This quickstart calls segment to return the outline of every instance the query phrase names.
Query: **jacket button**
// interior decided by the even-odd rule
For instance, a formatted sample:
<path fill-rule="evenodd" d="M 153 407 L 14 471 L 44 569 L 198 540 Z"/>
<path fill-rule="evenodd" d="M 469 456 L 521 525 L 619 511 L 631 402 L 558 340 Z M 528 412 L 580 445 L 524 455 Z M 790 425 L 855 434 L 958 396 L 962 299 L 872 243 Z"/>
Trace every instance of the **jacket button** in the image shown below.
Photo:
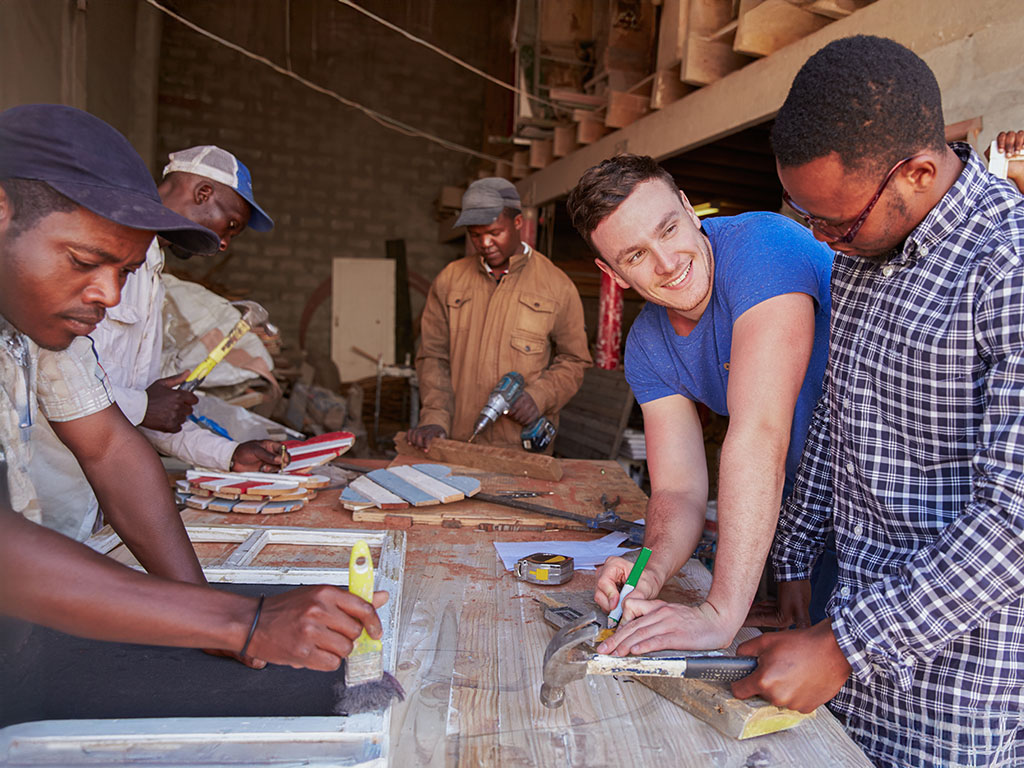
<path fill-rule="evenodd" d="M 526 351 L 530 351 L 530 349 L 531 349 L 529 345 L 526 345 L 525 348 Z"/>
<path fill-rule="evenodd" d="M 535 307 L 539 307 L 539 303 L 535 302 L 534 305 Z"/>

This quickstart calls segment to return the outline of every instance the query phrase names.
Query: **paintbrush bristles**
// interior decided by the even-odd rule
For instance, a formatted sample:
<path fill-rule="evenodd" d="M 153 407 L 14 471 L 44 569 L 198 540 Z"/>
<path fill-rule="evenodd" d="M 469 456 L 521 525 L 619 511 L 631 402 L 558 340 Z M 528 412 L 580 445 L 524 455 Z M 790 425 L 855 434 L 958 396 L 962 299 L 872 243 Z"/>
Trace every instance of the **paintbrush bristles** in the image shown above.
<path fill-rule="evenodd" d="M 365 634 L 365 630 L 356 643 L 355 648 L 347 660 L 346 673 L 346 683 L 350 686 L 381 679 L 382 671 L 382 651 L 380 641 L 373 641 L 367 636 L 368 643 L 360 648 L 360 641 Z M 372 648 L 372 643 L 376 643 L 376 650 Z"/>

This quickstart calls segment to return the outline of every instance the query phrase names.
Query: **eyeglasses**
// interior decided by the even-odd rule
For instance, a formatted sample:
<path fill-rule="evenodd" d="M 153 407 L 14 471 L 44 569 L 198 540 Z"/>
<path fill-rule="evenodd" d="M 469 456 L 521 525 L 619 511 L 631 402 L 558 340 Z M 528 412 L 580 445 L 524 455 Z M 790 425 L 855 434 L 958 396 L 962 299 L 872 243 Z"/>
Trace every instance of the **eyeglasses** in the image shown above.
<path fill-rule="evenodd" d="M 816 230 L 827 238 L 829 242 L 847 244 L 852 242 L 898 169 L 918 155 L 914 155 L 903 159 L 894 165 L 889 171 L 875 193 L 866 206 L 853 220 L 851 225 L 841 234 L 841 228 L 809 213 L 796 204 L 784 188 L 782 192 L 782 198 L 793 210 L 803 218 L 808 226 Z"/>

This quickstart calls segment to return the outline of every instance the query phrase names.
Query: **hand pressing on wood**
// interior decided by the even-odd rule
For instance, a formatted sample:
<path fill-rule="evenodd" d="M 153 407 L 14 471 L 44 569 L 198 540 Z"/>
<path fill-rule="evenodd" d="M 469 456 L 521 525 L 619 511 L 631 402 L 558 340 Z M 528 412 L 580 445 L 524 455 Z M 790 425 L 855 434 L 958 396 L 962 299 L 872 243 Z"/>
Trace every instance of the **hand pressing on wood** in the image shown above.
<path fill-rule="evenodd" d="M 809 607 L 811 598 L 810 580 L 797 580 L 788 582 L 781 582 L 777 585 L 778 599 L 774 601 L 770 600 L 756 603 L 752 606 L 744 623 L 747 627 L 767 627 L 781 629 L 810 627 Z"/>
<path fill-rule="evenodd" d="M 1003 152 L 1009 161 L 1007 169 L 1007 179 L 1015 183 L 1019 190 L 1024 192 L 1024 130 L 1019 131 L 1004 131 L 999 133 L 996 140 L 998 149 Z M 985 153 L 986 159 L 990 159 L 990 149 L 986 148 Z"/>
<path fill-rule="evenodd" d="M 764 634 L 739 645 L 736 655 L 752 655 L 758 658 L 758 668 L 748 676 L 732 684 L 733 695 L 742 700 L 758 694 L 774 705 L 809 713 L 834 697 L 851 674 L 851 669 L 832 632 L 831 619 L 827 619 L 809 628 Z"/>
<path fill-rule="evenodd" d="M 330 586 L 308 586 L 266 598 L 247 650 L 251 656 L 273 663 L 325 671 L 336 671 L 344 657 L 348 656 L 363 627 L 373 639 L 380 639 L 383 629 L 375 610 L 387 602 L 389 593 L 381 591 L 374 592 L 372 605 L 359 597 L 339 588 Z M 257 611 L 254 600 L 252 610 Z"/>
<path fill-rule="evenodd" d="M 524 391 L 514 403 L 509 410 L 507 415 L 518 423 L 525 426 L 530 424 L 537 420 L 541 415 L 540 411 L 534 400 L 530 394 Z"/>
<path fill-rule="evenodd" d="M 622 622 L 616 632 L 598 647 L 597 652 L 621 657 L 631 654 L 641 654 L 664 649 L 703 650 L 723 648 L 733 641 L 734 632 L 712 604 L 708 602 L 695 606 L 668 603 L 662 600 L 633 599 L 632 594 L 626 602 Z"/>
<path fill-rule="evenodd" d="M 185 381 L 190 372 L 184 372 L 174 376 L 158 379 L 146 389 L 148 400 L 146 413 L 140 426 L 159 431 L 171 433 L 179 432 L 183 423 L 191 413 L 198 399 L 193 393 L 175 389 L 179 385 Z"/>
<path fill-rule="evenodd" d="M 233 454 L 229 469 L 233 472 L 276 472 L 285 468 L 289 461 L 287 454 L 282 455 L 282 443 L 278 441 L 266 440 L 254 440 L 239 444 Z"/>
<path fill-rule="evenodd" d="M 447 433 L 445 429 L 439 425 L 429 424 L 410 429 L 405 436 L 409 444 L 425 452 L 429 452 L 429 447 L 432 441 L 439 438 L 443 439 L 447 438 Z"/>

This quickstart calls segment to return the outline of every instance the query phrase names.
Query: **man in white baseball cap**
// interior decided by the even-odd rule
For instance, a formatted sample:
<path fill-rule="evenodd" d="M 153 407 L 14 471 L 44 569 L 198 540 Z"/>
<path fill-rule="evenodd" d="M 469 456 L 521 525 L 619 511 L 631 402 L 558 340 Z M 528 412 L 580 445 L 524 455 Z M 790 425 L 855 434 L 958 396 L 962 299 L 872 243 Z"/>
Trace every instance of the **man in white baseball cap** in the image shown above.
<path fill-rule="evenodd" d="M 162 311 L 165 291 L 161 276 L 168 250 L 180 258 L 190 258 L 197 250 L 159 236 L 152 239 L 144 263 L 126 279 L 119 304 L 109 309 L 105 320 L 91 334 L 97 354 L 109 378 L 118 407 L 160 452 L 179 458 L 192 465 L 225 471 L 273 471 L 281 465 L 280 444 L 273 441 L 236 442 L 208 431 L 188 419 L 198 399 L 194 394 L 176 388 L 189 372 L 160 378 L 163 340 Z M 157 189 L 164 206 L 216 234 L 221 252 L 247 227 L 263 233 L 273 228 L 273 221 L 255 201 L 250 172 L 231 152 L 206 144 L 171 153 Z M 40 494 L 46 525 L 74 538 L 85 540 L 101 522 L 98 502 L 77 461 L 44 421 L 33 429 L 32 439 L 36 446 L 31 471 Z"/>

